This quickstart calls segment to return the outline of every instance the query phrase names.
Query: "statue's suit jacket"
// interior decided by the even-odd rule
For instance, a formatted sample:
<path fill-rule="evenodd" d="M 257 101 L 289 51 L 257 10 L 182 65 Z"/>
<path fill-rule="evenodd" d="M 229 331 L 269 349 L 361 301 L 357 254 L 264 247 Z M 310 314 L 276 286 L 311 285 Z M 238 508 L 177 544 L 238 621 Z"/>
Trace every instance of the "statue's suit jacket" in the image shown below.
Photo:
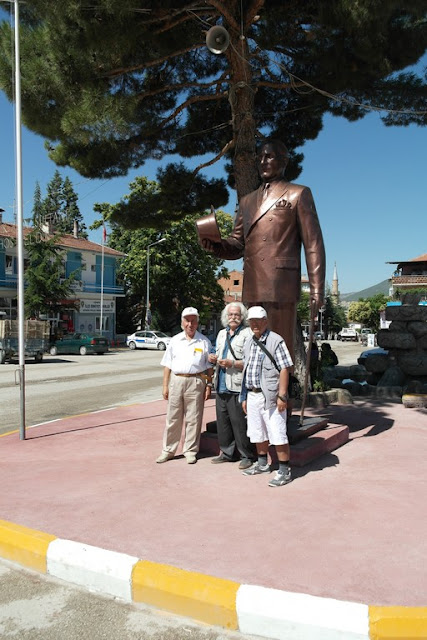
<path fill-rule="evenodd" d="M 275 302 L 279 304 L 294 303 L 299 300 L 301 288 L 301 247 L 304 247 L 311 294 L 324 294 L 325 274 L 325 253 L 322 234 L 312 194 L 308 187 L 281 180 L 271 183 L 267 195 L 263 201 L 264 185 L 242 198 L 231 235 L 215 247 L 215 254 L 224 259 L 236 259 L 244 256 L 244 277 L 242 298 L 245 303 Z"/>

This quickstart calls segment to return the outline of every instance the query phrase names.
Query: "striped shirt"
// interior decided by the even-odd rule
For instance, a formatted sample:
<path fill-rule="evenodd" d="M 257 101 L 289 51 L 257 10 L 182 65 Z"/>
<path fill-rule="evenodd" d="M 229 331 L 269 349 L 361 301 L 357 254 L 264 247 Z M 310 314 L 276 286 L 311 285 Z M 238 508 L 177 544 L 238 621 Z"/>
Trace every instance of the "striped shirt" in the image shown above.
<path fill-rule="evenodd" d="M 256 388 L 260 388 L 261 384 L 261 368 L 264 358 L 269 358 L 255 342 L 251 339 L 249 359 L 246 369 L 245 385 L 249 389 Z M 272 354 L 280 370 L 291 367 L 293 363 L 287 347 L 284 341 L 281 341 L 278 345 L 274 354 Z M 259 341 L 265 344 L 268 336 L 269 330 L 266 330 L 261 336 Z"/>

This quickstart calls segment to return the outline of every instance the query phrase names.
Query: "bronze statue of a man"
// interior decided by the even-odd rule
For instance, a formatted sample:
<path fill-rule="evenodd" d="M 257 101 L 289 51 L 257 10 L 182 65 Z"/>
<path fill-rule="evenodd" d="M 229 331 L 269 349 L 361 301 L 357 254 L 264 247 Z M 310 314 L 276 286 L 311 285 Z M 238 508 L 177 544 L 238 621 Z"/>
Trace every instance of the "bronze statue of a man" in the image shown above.
<path fill-rule="evenodd" d="M 297 305 L 301 289 L 301 247 L 304 247 L 309 282 L 312 312 L 316 313 L 323 303 L 325 278 L 325 252 L 322 234 L 312 194 L 308 187 L 288 182 L 284 176 L 290 153 L 282 142 L 268 138 L 262 143 L 257 157 L 259 173 L 263 183 L 258 189 L 241 198 L 233 230 L 230 236 L 217 243 L 203 239 L 203 247 L 218 257 L 228 260 L 244 258 L 243 301 L 248 307 L 258 305 L 266 309 L 271 329 L 283 337 L 294 361 L 294 347 Z"/>

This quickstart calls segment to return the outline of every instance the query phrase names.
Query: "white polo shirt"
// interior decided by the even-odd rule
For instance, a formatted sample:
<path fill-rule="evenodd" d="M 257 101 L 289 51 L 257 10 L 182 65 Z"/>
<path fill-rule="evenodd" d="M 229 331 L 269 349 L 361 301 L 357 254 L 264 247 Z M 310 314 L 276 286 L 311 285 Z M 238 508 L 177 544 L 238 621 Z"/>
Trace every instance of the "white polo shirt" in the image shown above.
<path fill-rule="evenodd" d="M 175 336 L 173 336 L 165 352 L 161 361 L 161 365 L 167 367 L 175 374 L 193 374 L 200 373 L 213 366 L 208 360 L 208 356 L 211 350 L 212 346 L 208 338 L 196 331 L 195 335 L 191 340 L 187 340 L 185 332 L 183 331 Z"/>

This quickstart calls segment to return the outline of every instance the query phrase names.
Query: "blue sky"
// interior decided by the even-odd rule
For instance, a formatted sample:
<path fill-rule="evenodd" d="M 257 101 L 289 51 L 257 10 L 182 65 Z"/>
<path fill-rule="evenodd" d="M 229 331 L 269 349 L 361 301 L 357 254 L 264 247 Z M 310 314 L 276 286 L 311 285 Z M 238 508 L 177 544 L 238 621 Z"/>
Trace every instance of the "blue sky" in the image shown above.
<path fill-rule="evenodd" d="M 307 143 L 302 150 L 305 157 L 302 173 L 296 182 L 308 185 L 313 192 L 324 236 L 327 258 L 327 282 L 331 284 L 334 266 L 336 262 L 341 293 L 359 291 L 392 276 L 393 268 L 387 261 L 407 260 L 427 252 L 426 169 L 427 129 L 415 126 L 403 127 L 385 127 L 377 113 L 369 113 L 363 120 L 350 124 L 345 119 L 326 116 L 322 131 L 316 140 Z M 69 176 L 79 197 L 79 206 L 88 227 L 94 220 L 93 204 L 99 202 L 117 203 L 129 190 L 129 182 L 137 175 L 145 175 L 151 179 L 155 179 L 157 169 L 169 161 L 166 157 L 162 162 L 150 162 L 126 177 L 107 180 L 87 180 L 69 168 L 59 168 L 62 177 Z M 4 209 L 3 221 L 14 222 L 15 182 L 15 157 L 14 108 L 0 91 L 1 152 L 0 157 L 0 207 Z M 47 158 L 43 139 L 23 128 L 22 135 L 22 154 L 24 217 L 30 217 L 35 185 L 38 180 L 44 197 L 47 184 L 52 178 L 57 166 Z M 234 191 L 225 210 L 233 215 L 236 203 Z M 206 176 L 221 175 L 221 166 L 215 166 L 204 172 Z M 100 230 L 89 234 L 92 240 L 101 242 Z M 419 68 L 427 65 L 427 54 Z"/>

